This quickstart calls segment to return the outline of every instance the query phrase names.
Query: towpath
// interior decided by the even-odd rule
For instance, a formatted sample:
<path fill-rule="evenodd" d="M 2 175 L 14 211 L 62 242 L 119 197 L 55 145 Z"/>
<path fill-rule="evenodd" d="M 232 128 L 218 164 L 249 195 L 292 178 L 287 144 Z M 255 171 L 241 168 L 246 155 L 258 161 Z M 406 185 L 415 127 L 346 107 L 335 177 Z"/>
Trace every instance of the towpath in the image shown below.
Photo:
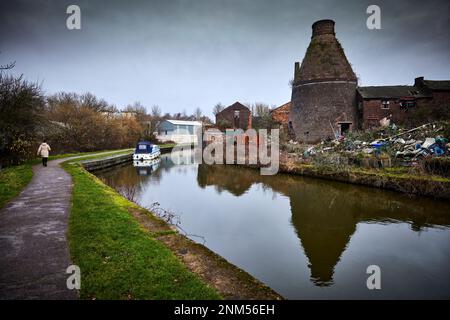
<path fill-rule="evenodd" d="M 78 299 L 77 291 L 68 289 L 66 284 L 67 278 L 71 275 L 66 273 L 67 268 L 72 264 L 70 258 L 67 235 L 72 190 L 73 186 L 71 176 L 60 167 L 60 163 L 71 159 L 82 158 L 81 156 L 49 161 L 47 168 L 37 164 L 33 168 L 34 175 L 31 181 L 19 195 L 0 210 L 0 299 Z"/>

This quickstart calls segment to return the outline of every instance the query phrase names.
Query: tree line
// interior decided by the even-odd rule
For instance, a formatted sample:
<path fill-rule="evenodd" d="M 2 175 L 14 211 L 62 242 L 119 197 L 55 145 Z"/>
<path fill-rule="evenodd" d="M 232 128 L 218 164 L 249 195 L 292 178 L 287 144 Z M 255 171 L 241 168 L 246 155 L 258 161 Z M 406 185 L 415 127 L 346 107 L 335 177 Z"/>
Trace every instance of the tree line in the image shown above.
<path fill-rule="evenodd" d="M 0 70 L 0 167 L 19 164 L 35 157 L 38 145 L 45 139 L 51 146 L 53 154 L 92 151 L 133 147 L 140 138 L 157 142 L 153 134 L 156 128 L 157 123 L 165 119 L 196 120 L 211 123 L 210 119 L 202 114 L 198 107 L 192 115 L 188 115 L 185 111 L 173 114 L 163 113 L 160 107 L 156 105 L 151 107 L 149 112 L 139 101 L 131 104 L 120 110 L 114 105 L 89 93 L 82 94 L 63 92 L 47 96 L 39 84 L 28 81 L 21 76 L 9 75 L 4 71 L 11 68 L 7 65 Z"/>
<path fill-rule="evenodd" d="M 139 102 L 132 103 L 120 110 L 114 105 L 89 93 L 80 94 L 67 92 L 61 92 L 47 96 L 39 84 L 27 81 L 22 75 L 18 76 L 5 73 L 14 67 L 14 63 L 0 66 L 0 167 L 19 164 L 36 156 L 37 147 L 44 139 L 51 145 L 53 154 L 105 150 L 132 147 L 140 139 L 146 139 L 158 143 L 153 133 L 157 128 L 157 124 L 165 119 L 200 121 L 206 124 L 212 124 L 211 119 L 202 113 L 201 108 L 196 108 L 193 114 L 188 114 L 184 111 L 171 114 L 163 112 L 158 105 L 147 108 Z M 270 106 L 260 103 L 247 106 L 252 110 L 252 114 L 258 118 L 258 123 L 263 127 L 270 126 Z M 213 108 L 213 113 L 216 114 L 226 108 L 218 102 Z"/>

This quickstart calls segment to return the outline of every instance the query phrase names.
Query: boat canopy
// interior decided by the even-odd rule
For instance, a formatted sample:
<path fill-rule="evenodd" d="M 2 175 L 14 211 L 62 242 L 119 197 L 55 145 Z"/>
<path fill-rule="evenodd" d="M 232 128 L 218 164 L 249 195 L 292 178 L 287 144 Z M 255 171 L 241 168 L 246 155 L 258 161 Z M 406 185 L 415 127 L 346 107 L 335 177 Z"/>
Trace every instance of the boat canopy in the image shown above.
<path fill-rule="evenodd" d="M 139 141 L 136 146 L 135 153 L 136 154 L 151 153 L 156 151 L 159 149 L 157 145 L 153 145 L 153 144 L 147 141 Z"/>

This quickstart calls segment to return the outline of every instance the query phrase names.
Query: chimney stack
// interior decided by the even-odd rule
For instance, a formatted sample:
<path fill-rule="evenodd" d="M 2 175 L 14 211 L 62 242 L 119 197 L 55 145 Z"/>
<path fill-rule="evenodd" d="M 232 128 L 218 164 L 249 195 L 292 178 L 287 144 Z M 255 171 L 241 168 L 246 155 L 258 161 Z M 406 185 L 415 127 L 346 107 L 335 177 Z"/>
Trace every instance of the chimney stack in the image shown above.
<path fill-rule="evenodd" d="M 424 78 L 423 76 L 421 77 L 416 77 L 414 82 L 414 86 L 418 87 L 422 87 L 424 84 Z"/>
<path fill-rule="evenodd" d="M 327 19 L 325 20 L 320 20 L 314 23 L 312 26 L 313 33 L 312 34 L 312 38 L 322 35 L 327 34 L 335 35 L 334 27 L 336 23 L 332 20 Z"/>

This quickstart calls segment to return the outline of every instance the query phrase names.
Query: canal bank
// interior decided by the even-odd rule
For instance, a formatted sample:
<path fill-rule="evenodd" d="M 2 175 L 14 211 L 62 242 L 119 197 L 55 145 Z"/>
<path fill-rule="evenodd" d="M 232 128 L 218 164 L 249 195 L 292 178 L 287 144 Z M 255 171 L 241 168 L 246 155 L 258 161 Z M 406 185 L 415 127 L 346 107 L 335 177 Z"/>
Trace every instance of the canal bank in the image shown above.
<path fill-rule="evenodd" d="M 81 298 L 128 298 L 125 289 L 129 291 L 129 299 L 215 299 L 219 298 L 232 299 L 283 299 L 277 293 L 241 269 L 230 263 L 204 246 L 193 241 L 175 230 L 170 225 L 147 210 L 126 199 L 83 168 L 108 168 L 131 161 L 130 155 L 120 155 L 103 159 L 92 159 L 81 164 L 68 162 L 64 164 L 64 169 L 70 173 L 74 180 L 73 202 L 70 223 L 69 239 L 74 262 L 84 271 L 84 285 L 81 290 Z M 125 284 L 139 282 L 138 289 Z M 162 250 L 167 257 L 160 261 L 159 255 Z M 159 292 L 158 288 L 167 286 L 172 289 Z M 163 274 L 162 279 L 155 279 L 153 274 Z M 120 285 L 110 281 L 115 278 L 120 279 Z M 127 259 L 122 261 L 124 253 Z M 156 249 L 156 254 L 150 252 Z"/>
<path fill-rule="evenodd" d="M 416 196 L 423 196 L 446 200 L 450 200 L 450 178 L 425 174 L 422 175 L 410 173 L 408 167 L 399 167 L 375 169 L 351 167 L 340 168 L 337 166 L 320 166 L 302 163 L 291 160 L 286 157 L 280 157 L 279 173 L 283 173 L 346 183 L 359 185 L 394 191 Z M 250 165 L 246 164 L 241 166 L 260 170 L 261 165 Z"/>
<path fill-rule="evenodd" d="M 440 285 L 448 280 L 447 272 L 450 261 L 449 240 L 449 203 L 429 198 L 408 196 L 397 192 L 291 174 L 279 174 L 275 176 L 261 176 L 258 170 L 230 165 L 180 164 L 172 155 L 163 155 L 158 167 L 148 172 L 131 164 L 108 169 L 95 173 L 103 182 L 120 192 L 130 190 L 142 207 L 150 207 L 157 201 L 160 208 L 168 209 L 179 216 L 181 225 L 190 239 L 206 246 L 211 250 L 266 284 L 287 299 L 354 299 L 448 297 L 448 291 Z M 383 290 L 378 292 L 367 290 L 366 283 L 367 278 L 366 267 L 376 263 L 383 271 Z"/>

